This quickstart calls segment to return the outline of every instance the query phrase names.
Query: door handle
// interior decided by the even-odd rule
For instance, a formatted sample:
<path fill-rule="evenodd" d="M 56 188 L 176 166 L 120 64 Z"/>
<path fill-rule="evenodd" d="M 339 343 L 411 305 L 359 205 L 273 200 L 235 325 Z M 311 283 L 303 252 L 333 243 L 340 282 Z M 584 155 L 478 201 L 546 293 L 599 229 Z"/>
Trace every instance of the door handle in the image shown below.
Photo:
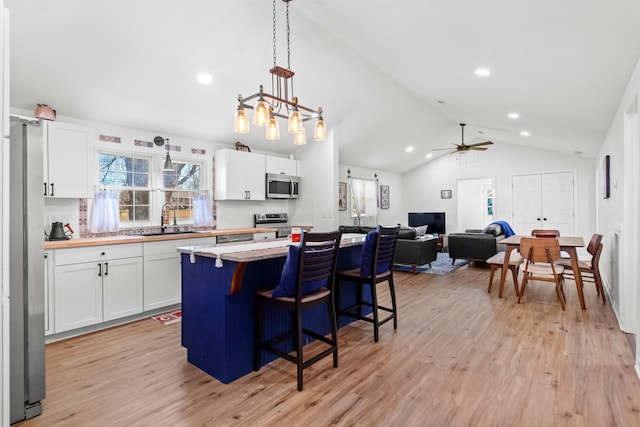
<path fill-rule="evenodd" d="M 52 182 L 50 185 L 50 196 L 53 197 L 54 195 L 54 185 Z"/>
<path fill-rule="evenodd" d="M 542 219 L 539 217 L 538 216 L 537 221 L 540 221 Z"/>
<path fill-rule="evenodd" d="M 44 196 L 47 196 L 47 184 L 48 183 L 44 182 Z"/>
<path fill-rule="evenodd" d="M 101 277 L 102 275 L 102 263 L 98 263 L 99 270 L 98 275 L 98 277 Z"/>
<path fill-rule="evenodd" d="M 105 264 L 105 274 L 103 275 L 107 276 L 108 274 L 108 262 L 103 263 Z"/>
<path fill-rule="evenodd" d="M 543 218 L 544 221 L 548 221 L 547 220 L 546 216 L 545 218 Z"/>

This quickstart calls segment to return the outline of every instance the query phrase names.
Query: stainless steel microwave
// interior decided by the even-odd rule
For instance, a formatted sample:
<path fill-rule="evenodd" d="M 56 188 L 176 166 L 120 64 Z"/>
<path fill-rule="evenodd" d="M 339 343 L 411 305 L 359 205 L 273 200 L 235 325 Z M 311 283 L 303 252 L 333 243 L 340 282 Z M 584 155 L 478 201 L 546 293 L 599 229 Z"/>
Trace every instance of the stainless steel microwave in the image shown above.
<path fill-rule="evenodd" d="M 299 198 L 299 177 L 279 174 L 266 174 L 266 197 L 272 199 L 295 198 Z"/>

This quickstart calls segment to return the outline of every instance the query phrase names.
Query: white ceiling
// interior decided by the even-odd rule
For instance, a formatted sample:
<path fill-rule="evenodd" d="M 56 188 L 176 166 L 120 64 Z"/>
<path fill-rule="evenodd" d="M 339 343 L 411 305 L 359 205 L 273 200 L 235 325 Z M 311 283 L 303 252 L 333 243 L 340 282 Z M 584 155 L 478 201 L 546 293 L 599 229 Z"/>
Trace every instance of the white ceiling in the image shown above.
<path fill-rule="evenodd" d="M 290 4 L 291 32 L 291 68 L 296 72 L 295 91 L 302 105 L 324 108 L 326 124 L 334 129 L 342 164 L 403 173 L 427 161 L 424 154 L 460 141 L 459 121 L 468 123 L 464 142 L 489 139 L 496 143 L 525 144 L 556 151 L 594 156 L 603 140 L 640 53 L 640 1 L 636 0 L 465 0 L 449 1 L 427 0 L 297 0 Z M 261 128 L 239 136 L 231 131 L 238 93 L 249 96 L 262 84 L 269 89 L 272 58 L 272 2 L 268 0 L 211 1 L 139 0 L 80 1 L 4 0 L 11 11 L 11 106 L 31 110 L 39 103 L 51 104 L 61 115 L 225 143 L 242 142 L 255 149 L 289 154 L 295 148 L 286 132 L 278 142 L 265 141 Z M 286 66 L 284 3 L 278 0 L 278 65 Z M 214 82 L 205 87 L 195 80 L 200 72 L 212 73 Z M 473 73 L 477 67 L 491 68 L 492 75 L 481 79 Z M 522 117 L 515 121 L 506 115 L 517 110 Z M 520 136 L 521 129 L 532 133 L 528 138 Z M 410 155 L 404 151 L 408 145 L 416 147 Z"/>

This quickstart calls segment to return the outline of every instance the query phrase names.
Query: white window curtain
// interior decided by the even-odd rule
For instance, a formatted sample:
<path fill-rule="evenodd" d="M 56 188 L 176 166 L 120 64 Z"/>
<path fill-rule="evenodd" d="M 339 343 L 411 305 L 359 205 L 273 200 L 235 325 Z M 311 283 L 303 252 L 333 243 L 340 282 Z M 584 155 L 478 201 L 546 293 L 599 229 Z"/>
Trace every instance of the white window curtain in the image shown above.
<path fill-rule="evenodd" d="M 96 233 L 117 232 L 119 228 L 118 201 L 118 196 L 116 191 L 108 189 L 104 190 L 99 190 L 94 193 L 94 198 L 92 210 L 91 232 Z"/>
<path fill-rule="evenodd" d="M 352 206 L 351 216 L 354 218 L 354 223 L 357 225 L 373 225 L 377 224 L 377 196 L 376 181 L 354 178 L 350 182 L 350 186 Z"/>
<path fill-rule="evenodd" d="M 193 226 L 196 227 L 209 226 L 213 225 L 213 220 L 211 208 L 211 202 L 209 198 L 208 194 L 197 194 L 193 196 Z"/>

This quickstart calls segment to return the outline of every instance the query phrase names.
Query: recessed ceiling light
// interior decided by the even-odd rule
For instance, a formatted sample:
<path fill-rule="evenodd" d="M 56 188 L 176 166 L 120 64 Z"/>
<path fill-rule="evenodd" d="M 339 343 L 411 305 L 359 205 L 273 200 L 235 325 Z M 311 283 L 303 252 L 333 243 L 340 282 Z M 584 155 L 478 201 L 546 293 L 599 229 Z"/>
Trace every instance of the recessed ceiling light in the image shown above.
<path fill-rule="evenodd" d="M 198 82 L 202 84 L 209 84 L 211 83 L 213 79 L 211 75 L 207 73 L 202 73 L 198 75 Z"/>
<path fill-rule="evenodd" d="M 475 74 L 479 76 L 485 77 L 490 75 L 491 73 L 492 72 L 488 69 L 484 68 L 479 68 L 475 70 Z"/>
<path fill-rule="evenodd" d="M 429 158 L 431 158 L 433 155 L 433 153 L 429 153 L 424 157 Z"/>
<path fill-rule="evenodd" d="M 530 136 L 530 132 L 526 131 L 521 131 L 520 134 L 522 136 Z"/>
<path fill-rule="evenodd" d="M 508 117 L 512 119 L 518 119 L 520 117 L 519 113 L 515 112 L 510 112 L 512 113 L 508 113 Z"/>
<path fill-rule="evenodd" d="M 414 149 L 414 147 L 412 146 L 410 146 L 406 148 L 406 152 L 412 152 Z"/>

